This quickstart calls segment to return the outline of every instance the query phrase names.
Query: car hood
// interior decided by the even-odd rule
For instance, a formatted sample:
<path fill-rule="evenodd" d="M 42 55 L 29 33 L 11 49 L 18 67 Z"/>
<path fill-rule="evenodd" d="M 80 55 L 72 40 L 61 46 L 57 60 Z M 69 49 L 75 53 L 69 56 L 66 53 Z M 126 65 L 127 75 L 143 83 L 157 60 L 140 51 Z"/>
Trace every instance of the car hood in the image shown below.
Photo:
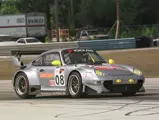
<path fill-rule="evenodd" d="M 88 69 L 99 70 L 103 73 L 107 75 L 113 76 L 117 76 L 120 75 L 118 76 L 123 75 L 133 75 L 133 73 L 124 67 L 121 66 L 116 64 L 113 65 L 107 64 L 103 65 L 85 65 L 85 68 Z"/>

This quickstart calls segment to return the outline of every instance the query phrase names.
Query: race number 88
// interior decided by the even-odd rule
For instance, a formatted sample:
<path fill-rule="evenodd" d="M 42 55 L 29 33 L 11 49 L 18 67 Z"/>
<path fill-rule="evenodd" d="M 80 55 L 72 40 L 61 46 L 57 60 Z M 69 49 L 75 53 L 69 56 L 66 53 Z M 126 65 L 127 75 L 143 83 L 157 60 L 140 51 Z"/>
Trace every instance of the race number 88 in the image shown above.
<path fill-rule="evenodd" d="M 57 86 L 63 86 L 65 83 L 64 79 L 64 75 L 56 75 L 55 80 Z"/>

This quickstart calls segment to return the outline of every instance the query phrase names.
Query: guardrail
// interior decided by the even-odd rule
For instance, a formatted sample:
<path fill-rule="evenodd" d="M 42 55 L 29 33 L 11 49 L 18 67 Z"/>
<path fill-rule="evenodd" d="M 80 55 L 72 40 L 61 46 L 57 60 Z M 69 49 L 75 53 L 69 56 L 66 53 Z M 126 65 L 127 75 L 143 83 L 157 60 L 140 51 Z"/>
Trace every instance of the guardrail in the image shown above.
<path fill-rule="evenodd" d="M 59 42 L 51 43 L 42 44 L 22 45 L 16 45 L 0 46 L 0 56 L 9 56 L 11 55 L 10 51 L 16 50 L 21 51 L 26 51 L 43 50 L 47 50 L 61 48 L 77 48 L 77 47 L 90 49 L 99 50 L 105 50 L 122 49 L 129 49 L 136 48 L 136 42 L 135 38 L 124 38 L 126 39 L 122 39 L 114 40 L 115 39 L 109 40 L 97 40 L 81 41 L 67 42 L 63 42 L 57 43 Z"/>
<path fill-rule="evenodd" d="M 121 39 L 113 40 L 115 39 L 103 40 L 96 40 L 86 41 L 82 41 L 80 42 L 79 40 L 78 44 L 80 48 L 85 48 L 92 49 L 100 51 L 101 50 L 108 50 L 123 49 L 129 49 L 136 48 L 136 42 L 135 38 L 124 38 L 126 39 Z"/>

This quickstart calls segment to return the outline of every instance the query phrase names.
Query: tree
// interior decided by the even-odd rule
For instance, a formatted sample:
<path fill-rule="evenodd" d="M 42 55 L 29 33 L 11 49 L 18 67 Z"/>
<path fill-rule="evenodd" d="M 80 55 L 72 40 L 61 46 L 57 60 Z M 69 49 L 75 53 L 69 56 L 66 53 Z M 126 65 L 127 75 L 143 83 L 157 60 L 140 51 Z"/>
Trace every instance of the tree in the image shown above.
<path fill-rule="evenodd" d="M 81 0 L 80 9 L 79 13 L 77 13 L 77 19 L 80 24 L 80 25 L 84 26 L 88 25 L 93 24 L 93 18 L 94 14 L 93 16 L 93 10 L 95 10 L 91 8 L 93 8 L 92 4 L 93 6 L 93 0 Z"/>
<path fill-rule="evenodd" d="M 21 12 L 17 9 L 16 4 L 17 6 L 17 1 L 15 0 L 6 0 L 1 4 L 1 8 L 0 12 L 2 15 L 6 14 L 4 15 L 9 14 L 18 14 Z"/>
<path fill-rule="evenodd" d="M 100 27 L 112 27 L 116 20 L 116 0 L 58 0 L 59 4 L 59 15 L 60 27 L 66 28 L 83 27 L 89 25 L 89 26 Z M 157 0 L 151 0 L 153 1 L 147 0 L 120 0 L 120 17 L 123 22 L 127 25 L 138 24 L 157 24 L 159 21 L 159 6 L 158 8 L 159 1 Z M 48 26 L 48 29 L 51 29 L 56 26 L 54 26 L 55 11 L 54 6 L 54 0 L 5 0 L 2 4 L 0 12 L 2 13 L 0 14 L 15 14 L 22 13 L 37 12 L 41 12 L 46 13 Z"/>
<path fill-rule="evenodd" d="M 70 19 L 70 12 L 69 7 L 70 9 L 69 0 L 58 0 L 59 10 L 59 24 L 61 28 L 64 28 L 69 27 Z"/>
<path fill-rule="evenodd" d="M 143 2 L 142 3 L 144 4 L 140 5 L 141 9 L 140 11 L 141 11 L 139 15 L 137 16 L 141 19 L 139 19 L 140 24 L 155 24 L 159 23 L 159 9 L 158 4 L 159 6 L 159 0 L 139 0 Z"/>
<path fill-rule="evenodd" d="M 48 26 L 47 27 L 50 31 L 51 27 L 51 19 L 52 15 L 50 11 L 50 5 L 51 7 L 54 3 L 54 1 L 52 0 L 17 0 L 18 2 L 17 7 L 19 10 L 20 11 L 23 13 L 36 12 L 41 12 L 46 13 Z"/>
<path fill-rule="evenodd" d="M 140 6 L 142 3 L 142 1 L 140 0 L 120 0 L 120 9 L 121 19 L 124 23 L 128 25 L 135 24 L 136 20 L 137 18 L 138 20 L 137 16 L 140 14 L 141 10 Z"/>

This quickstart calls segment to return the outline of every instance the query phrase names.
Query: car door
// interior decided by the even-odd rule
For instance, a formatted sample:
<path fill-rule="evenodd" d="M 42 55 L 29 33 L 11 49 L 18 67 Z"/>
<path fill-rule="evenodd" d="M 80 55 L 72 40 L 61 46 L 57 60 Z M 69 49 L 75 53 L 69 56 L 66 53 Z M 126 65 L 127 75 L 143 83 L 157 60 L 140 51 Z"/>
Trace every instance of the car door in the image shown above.
<path fill-rule="evenodd" d="M 53 66 L 51 63 L 53 62 L 51 61 L 60 60 L 61 62 L 60 55 L 58 52 L 52 52 L 54 53 L 49 53 L 43 56 L 43 65 L 39 68 L 38 73 L 41 86 L 41 90 L 44 91 L 63 91 L 65 87 L 64 86 L 64 85 L 59 84 L 57 73 L 57 70 L 61 69 L 57 66 Z"/>

